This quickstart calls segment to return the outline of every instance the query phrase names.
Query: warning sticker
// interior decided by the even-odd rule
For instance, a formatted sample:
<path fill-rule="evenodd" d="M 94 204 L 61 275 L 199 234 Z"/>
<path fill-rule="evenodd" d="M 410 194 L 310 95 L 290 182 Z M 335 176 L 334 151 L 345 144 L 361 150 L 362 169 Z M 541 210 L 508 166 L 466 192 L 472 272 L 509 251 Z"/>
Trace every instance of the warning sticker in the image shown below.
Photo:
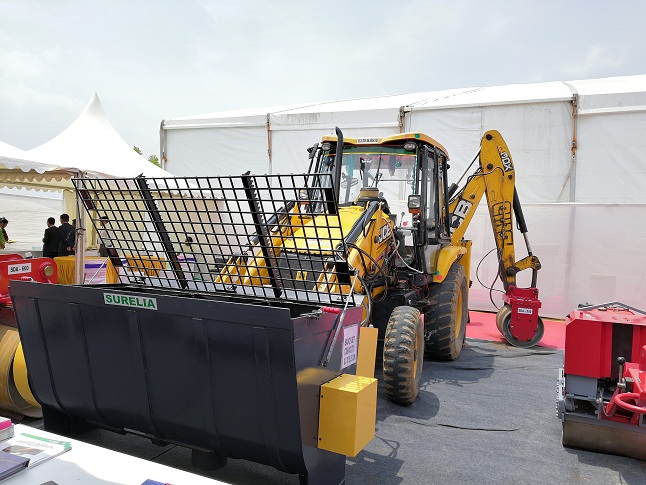
<path fill-rule="evenodd" d="M 358 345 L 358 323 L 350 326 L 344 327 L 343 337 L 342 360 L 342 364 L 341 369 L 344 369 L 349 366 L 356 363 L 357 359 Z"/>

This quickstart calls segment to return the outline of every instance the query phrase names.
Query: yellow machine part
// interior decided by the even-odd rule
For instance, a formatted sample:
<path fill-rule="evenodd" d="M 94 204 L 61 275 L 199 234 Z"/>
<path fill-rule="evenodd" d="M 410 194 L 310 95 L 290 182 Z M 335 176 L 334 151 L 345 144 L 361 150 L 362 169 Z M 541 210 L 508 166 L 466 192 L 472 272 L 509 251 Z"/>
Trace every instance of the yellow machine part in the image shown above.
<path fill-rule="evenodd" d="M 13 370 L 13 375 L 16 388 L 24 400 L 28 403 L 37 408 L 40 408 L 40 405 L 32 393 L 28 381 L 28 377 L 26 363 L 21 342 L 19 343 L 14 357 Z"/>
<path fill-rule="evenodd" d="M 0 325 L 0 409 L 13 413 L 36 418 L 42 417 L 42 409 L 33 396 L 26 381 L 26 366 L 21 371 L 20 366 L 24 366 L 24 357 L 20 344 L 18 331 L 15 327 L 4 326 Z M 16 374 L 20 383 L 23 393 L 26 388 L 28 391 L 24 396 L 18 387 L 15 376 Z M 20 345 L 20 354 L 18 357 L 18 365 L 19 369 L 15 370 L 16 355 Z"/>
<path fill-rule="evenodd" d="M 375 369 L 378 334 L 378 328 L 374 327 L 361 327 L 359 330 L 359 338 L 357 362 L 356 374 L 359 376 L 373 378 Z"/>
<path fill-rule="evenodd" d="M 286 239 L 282 246 L 288 251 L 306 252 L 304 253 L 314 252 L 331 253 L 336 245 L 341 242 L 341 230 L 345 235 L 349 232 L 356 221 L 364 212 L 364 208 L 359 206 L 340 207 L 338 216 L 321 216 L 315 217 L 293 233 L 295 237 Z"/>
<path fill-rule="evenodd" d="M 370 377 L 343 374 L 321 386 L 319 415 L 318 448 L 352 457 L 356 456 L 375 436 L 376 414 L 377 380 Z"/>
<path fill-rule="evenodd" d="M 449 159 L 448 152 L 441 144 L 426 134 L 415 132 L 408 132 L 375 139 L 355 139 L 357 138 L 343 137 L 344 145 L 363 145 L 365 144 L 372 145 L 376 143 L 382 145 L 391 143 L 395 141 L 414 139 L 416 139 L 440 149 L 446 156 L 447 160 Z M 338 143 L 338 137 L 335 135 L 325 135 L 321 138 L 323 142 L 329 141 L 334 143 Z"/>
<path fill-rule="evenodd" d="M 438 260 L 436 273 L 433 277 L 433 281 L 439 283 L 443 282 L 451 267 L 451 266 L 460 256 L 465 254 L 469 251 L 470 247 L 450 245 L 451 246 L 446 246 L 440 250 L 440 254 Z M 470 269 L 465 267 L 465 271 Z"/>

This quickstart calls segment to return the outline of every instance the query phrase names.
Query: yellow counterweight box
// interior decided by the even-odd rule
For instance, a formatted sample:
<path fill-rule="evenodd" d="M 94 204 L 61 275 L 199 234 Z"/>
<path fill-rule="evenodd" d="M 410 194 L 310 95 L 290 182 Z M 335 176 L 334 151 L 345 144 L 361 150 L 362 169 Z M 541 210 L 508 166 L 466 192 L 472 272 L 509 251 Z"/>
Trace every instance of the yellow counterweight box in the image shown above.
<path fill-rule="evenodd" d="M 367 445 L 375 436 L 376 414 L 377 380 L 370 377 L 343 374 L 321 386 L 319 417 L 318 448 L 353 457 Z"/>

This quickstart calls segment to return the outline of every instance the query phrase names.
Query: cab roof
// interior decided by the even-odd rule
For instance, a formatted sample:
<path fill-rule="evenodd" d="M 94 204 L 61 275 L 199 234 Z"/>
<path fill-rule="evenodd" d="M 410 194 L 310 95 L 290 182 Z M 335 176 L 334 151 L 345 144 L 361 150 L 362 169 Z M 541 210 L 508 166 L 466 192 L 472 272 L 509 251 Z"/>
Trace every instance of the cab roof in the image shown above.
<path fill-rule="evenodd" d="M 409 132 L 385 137 L 343 138 L 344 145 L 368 145 L 372 146 L 377 145 L 383 145 L 407 140 L 420 141 L 424 143 L 437 148 L 442 151 L 448 161 L 449 157 L 447 150 L 437 141 L 425 134 L 417 132 Z M 339 140 L 336 135 L 325 135 L 322 139 L 323 142 L 330 142 L 335 143 Z"/>

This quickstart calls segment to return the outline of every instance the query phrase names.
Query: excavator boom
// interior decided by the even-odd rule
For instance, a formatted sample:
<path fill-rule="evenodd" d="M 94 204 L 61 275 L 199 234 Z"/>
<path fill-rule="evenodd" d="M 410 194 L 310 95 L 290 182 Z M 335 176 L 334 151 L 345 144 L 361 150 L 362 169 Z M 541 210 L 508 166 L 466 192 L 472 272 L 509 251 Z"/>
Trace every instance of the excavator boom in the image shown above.
<path fill-rule="evenodd" d="M 479 159 L 479 166 L 468 178 L 463 188 L 455 193 L 449 203 L 449 212 L 451 216 L 451 246 L 460 246 L 470 223 L 484 194 L 485 194 L 498 257 L 499 265 L 499 275 L 505 291 L 504 300 L 506 304 L 500 311 L 497 318 L 498 328 L 513 345 L 524 347 L 536 344 L 542 336 L 542 322 L 538 316 L 539 301 L 536 287 L 537 273 L 541 266 L 539 259 L 533 254 L 529 243 L 527 227 L 515 184 L 515 170 L 512 158 L 506 143 L 498 131 L 493 130 L 486 132 L 482 139 L 480 148 L 473 162 Z M 516 261 L 514 237 L 514 219 L 524 239 L 528 255 Z M 517 272 L 531 268 L 532 276 L 530 288 L 518 288 L 516 280 Z"/>

